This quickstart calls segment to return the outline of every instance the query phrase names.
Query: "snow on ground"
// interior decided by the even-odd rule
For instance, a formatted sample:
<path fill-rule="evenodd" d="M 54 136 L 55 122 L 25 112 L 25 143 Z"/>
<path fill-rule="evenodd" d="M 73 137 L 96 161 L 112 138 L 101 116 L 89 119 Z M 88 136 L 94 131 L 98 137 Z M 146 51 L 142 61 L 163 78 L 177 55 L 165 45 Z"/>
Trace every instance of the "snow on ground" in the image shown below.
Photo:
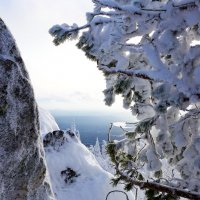
<path fill-rule="evenodd" d="M 112 177 L 112 175 L 102 169 L 96 160 L 94 156 L 76 137 L 72 138 L 66 134 L 67 140 L 64 145 L 60 147 L 59 151 L 54 150 L 52 147 L 46 149 L 46 159 L 51 180 L 53 189 L 58 200 L 104 200 L 108 192 L 114 189 L 122 190 L 122 187 L 113 188 L 110 184 L 110 180 Z M 64 169 L 70 168 L 81 175 L 76 178 L 74 183 L 65 183 L 61 175 L 61 171 L 66 170 Z M 118 194 L 111 194 L 108 200 L 124 200 L 125 198 L 124 194 L 116 193 Z M 131 193 L 129 193 L 130 199 L 134 199 Z"/>
<path fill-rule="evenodd" d="M 80 142 L 76 135 L 72 136 L 68 132 L 62 133 L 61 131 L 58 139 L 56 135 L 50 134 L 50 141 L 45 148 L 45 155 L 47 164 L 52 186 L 55 196 L 57 200 L 105 200 L 108 193 L 113 190 L 119 190 L 124 191 L 122 186 L 120 186 L 113 188 L 110 182 L 113 176 L 105 170 L 101 168 L 94 156 L 88 149 L 87 147 Z M 56 123 L 53 117 L 48 117 L 51 115 L 47 112 L 40 112 L 41 117 L 42 133 L 47 130 L 47 134 L 50 129 L 55 126 Z M 126 198 L 124 194 L 120 193 L 113 193 L 109 195 L 108 200 L 125 200 Z M 72 169 L 79 176 L 75 176 L 70 180 L 66 181 L 66 175 L 65 173 L 66 169 Z M 128 193 L 130 199 L 133 200 L 134 196 L 132 192 Z M 46 123 L 46 116 L 47 118 L 48 123 Z M 53 126 L 51 127 L 51 121 Z"/>

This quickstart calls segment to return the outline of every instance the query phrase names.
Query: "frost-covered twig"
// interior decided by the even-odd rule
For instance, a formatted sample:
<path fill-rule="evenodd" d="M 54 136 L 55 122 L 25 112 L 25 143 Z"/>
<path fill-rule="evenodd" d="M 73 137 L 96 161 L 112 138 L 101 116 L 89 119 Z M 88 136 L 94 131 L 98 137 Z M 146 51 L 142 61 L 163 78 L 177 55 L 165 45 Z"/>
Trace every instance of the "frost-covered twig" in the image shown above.
<path fill-rule="evenodd" d="M 129 198 L 127 194 L 123 191 L 117 190 L 114 190 L 110 191 L 107 195 L 105 200 L 108 200 L 108 198 L 111 193 L 115 193 L 115 192 L 119 193 L 123 193 L 126 197 L 126 200 L 129 200 Z"/>

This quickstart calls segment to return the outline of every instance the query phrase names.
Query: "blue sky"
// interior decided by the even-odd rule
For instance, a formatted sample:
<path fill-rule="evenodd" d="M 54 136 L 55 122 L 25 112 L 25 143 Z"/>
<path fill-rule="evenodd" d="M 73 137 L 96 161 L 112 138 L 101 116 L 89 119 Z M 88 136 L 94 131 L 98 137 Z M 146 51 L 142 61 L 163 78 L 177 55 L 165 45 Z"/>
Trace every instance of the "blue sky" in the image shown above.
<path fill-rule="evenodd" d="M 66 23 L 71 24 L 75 22 L 80 25 L 85 24 L 85 13 L 92 10 L 93 5 L 90 0 L 20 0 L 0 0 L 0 8 L 1 18 L 4 20 L 16 39 L 17 43 L 30 75 L 33 85 L 38 103 L 41 107 L 50 110 L 63 110 L 75 112 L 77 111 L 86 112 L 106 112 L 110 113 L 117 112 L 124 112 L 129 114 L 129 111 L 125 111 L 122 107 L 122 103 L 120 99 L 115 105 L 110 108 L 104 105 L 102 92 L 105 87 L 105 83 L 103 75 L 97 70 L 95 63 L 88 60 L 81 51 L 75 47 L 75 42 L 67 42 L 58 47 L 55 47 L 52 42 L 52 38 L 48 33 L 48 29 L 55 24 L 59 24 Z"/>

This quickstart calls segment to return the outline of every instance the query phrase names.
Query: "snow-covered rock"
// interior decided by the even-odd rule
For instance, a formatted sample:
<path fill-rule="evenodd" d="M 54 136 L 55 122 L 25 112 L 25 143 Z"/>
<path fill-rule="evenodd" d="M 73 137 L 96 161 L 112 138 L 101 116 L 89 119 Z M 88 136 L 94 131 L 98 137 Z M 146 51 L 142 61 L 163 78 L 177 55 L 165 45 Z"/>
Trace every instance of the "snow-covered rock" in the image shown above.
<path fill-rule="evenodd" d="M 58 200 L 105 200 L 108 193 L 113 190 L 117 190 L 124 191 L 122 186 L 118 186 L 114 189 L 110 183 L 113 176 L 108 172 L 103 169 L 96 160 L 94 155 L 90 152 L 86 146 L 82 144 L 77 135 L 70 131 L 54 130 L 53 132 L 49 132 L 51 124 L 55 127 L 56 122 L 52 116 L 47 112 L 40 112 L 41 115 L 39 119 L 43 119 L 44 124 L 41 123 L 43 130 L 47 130 L 47 135 L 43 135 L 43 139 L 45 148 L 45 154 L 47 165 L 52 187 L 54 192 L 55 198 Z M 109 200 L 122 200 L 126 199 L 125 195 L 121 193 L 113 193 L 109 195 Z M 132 192 L 128 192 L 129 198 L 134 199 Z M 47 123 L 44 121 L 50 119 Z"/>
<path fill-rule="evenodd" d="M 54 118 L 48 111 L 40 107 L 39 108 L 39 114 L 40 128 L 40 132 L 42 136 L 49 132 L 53 132 L 55 130 L 59 130 L 59 127 Z"/>
<path fill-rule="evenodd" d="M 51 195 L 51 190 L 48 183 L 45 181 L 46 167 L 43 160 L 43 150 L 39 135 L 38 113 L 32 87 L 22 59 L 12 36 L 2 20 L 0 18 L 0 200 L 48 200 L 53 199 Z"/>
<path fill-rule="evenodd" d="M 116 189 L 119 190 L 123 190 L 122 187 L 113 188 L 110 183 L 113 176 L 109 173 L 102 169 L 92 153 L 88 149 L 87 147 L 80 142 L 76 135 L 72 136 L 66 133 L 64 133 L 51 138 L 53 142 L 45 147 L 45 151 L 46 159 L 51 181 L 55 197 L 59 200 L 105 200 L 108 193 L 109 192 Z M 118 193 L 114 193 L 109 196 L 109 200 L 124 200 L 126 195 Z M 71 180 L 67 174 L 67 170 L 71 169 L 76 173 L 77 177 L 75 175 Z M 133 193 L 128 193 L 130 199 L 133 199 Z"/>

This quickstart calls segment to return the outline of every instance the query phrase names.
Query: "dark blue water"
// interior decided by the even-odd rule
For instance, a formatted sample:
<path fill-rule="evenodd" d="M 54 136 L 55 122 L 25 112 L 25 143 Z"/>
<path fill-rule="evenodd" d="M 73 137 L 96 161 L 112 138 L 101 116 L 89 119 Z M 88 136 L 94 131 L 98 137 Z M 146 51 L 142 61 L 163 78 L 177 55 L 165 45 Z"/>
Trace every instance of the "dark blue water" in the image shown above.
<path fill-rule="evenodd" d="M 92 144 L 95 144 L 97 136 L 100 142 L 103 140 L 107 140 L 108 136 L 109 126 L 110 128 L 110 123 L 118 121 L 127 121 L 121 116 L 58 116 L 54 115 L 55 119 L 58 124 L 60 128 L 64 130 L 70 128 L 73 122 L 75 122 L 77 130 L 79 130 L 81 138 L 81 140 L 84 144 L 88 146 Z M 120 128 L 114 127 L 112 129 L 112 135 L 121 135 L 123 132 Z"/>

